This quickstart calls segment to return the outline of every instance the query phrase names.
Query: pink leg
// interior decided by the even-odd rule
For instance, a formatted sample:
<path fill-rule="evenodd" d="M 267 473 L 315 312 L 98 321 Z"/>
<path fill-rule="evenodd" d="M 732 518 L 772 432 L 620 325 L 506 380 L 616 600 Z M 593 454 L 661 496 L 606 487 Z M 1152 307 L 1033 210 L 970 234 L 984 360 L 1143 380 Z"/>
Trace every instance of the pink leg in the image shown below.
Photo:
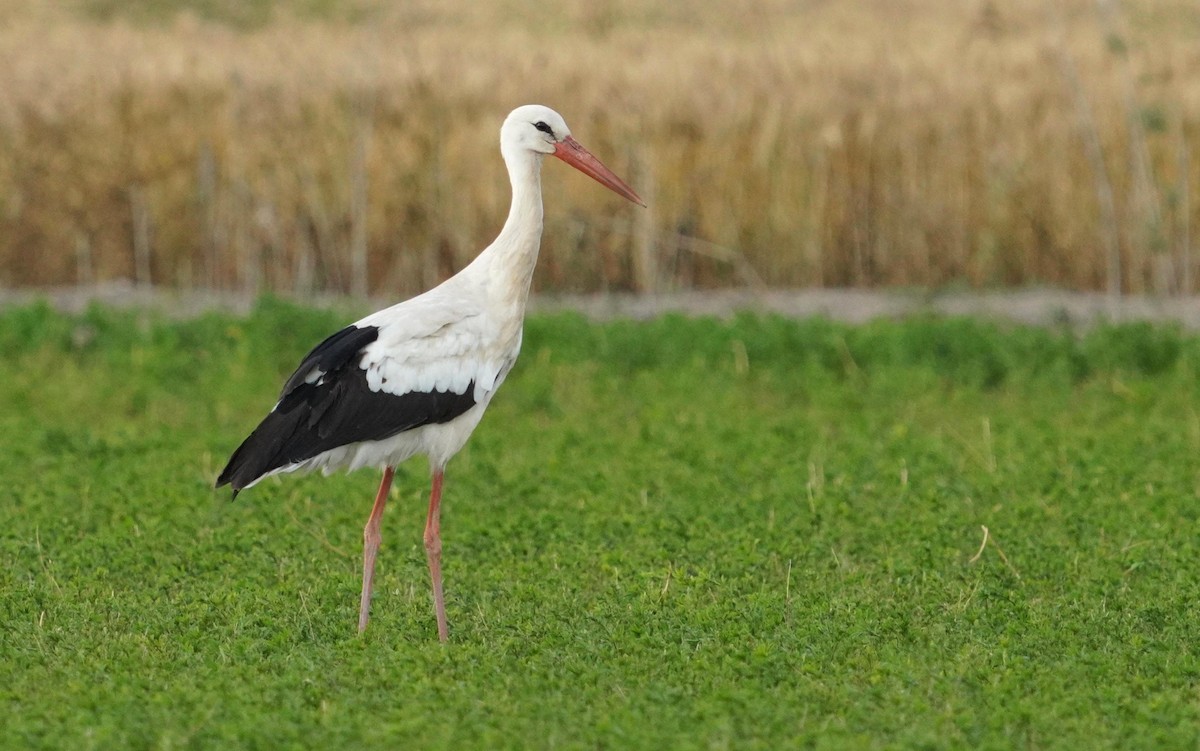
<path fill-rule="evenodd" d="M 394 474 L 394 467 L 389 466 L 385 468 L 370 516 L 364 529 L 363 584 L 360 604 L 359 633 L 365 631 L 368 621 L 376 556 L 381 542 L 380 526 L 382 516 Z"/>
<path fill-rule="evenodd" d="M 440 469 L 433 472 L 429 510 L 424 535 L 424 543 L 427 554 L 432 584 L 433 596 L 440 642 L 448 641 L 448 629 L 444 603 L 441 567 L 440 510 L 443 479 L 443 473 Z"/>

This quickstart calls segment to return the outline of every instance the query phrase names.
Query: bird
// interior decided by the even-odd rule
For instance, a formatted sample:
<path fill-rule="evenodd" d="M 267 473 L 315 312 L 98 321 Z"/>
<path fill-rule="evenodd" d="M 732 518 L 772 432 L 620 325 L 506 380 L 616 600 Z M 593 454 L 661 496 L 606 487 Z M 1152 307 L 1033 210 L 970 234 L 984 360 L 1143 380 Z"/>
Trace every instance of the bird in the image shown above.
<path fill-rule="evenodd" d="M 276 404 L 232 454 L 215 487 L 231 486 L 234 497 L 269 476 L 290 472 L 380 469 L 383 474 L 364 530 L 363 574 L 358 623 L 359 633 L 367 629 L 382 517 L 397 465 L 418 454 L 427 457 L 431 474 L 428 512 L 423 535 L 439 641 L 448 641 L 441 563 L 440 510 L 445 469 L 450 459 L 464 446 L 517 359 L 522 343 L 524 316 L 543 229 L 541 169 L 545 156 L 557 157 L 629 201 L 646 207 L 637 193 L 575 139 L 562 116 L 545 105 L 523 105 L 511 111 L 500 128 L 500 150 L 511 184 L 511 208 L 497 238 L 456 274 L 423 293 L 362 318 L 322 340 L 303 359 L 284 384 Z"/>

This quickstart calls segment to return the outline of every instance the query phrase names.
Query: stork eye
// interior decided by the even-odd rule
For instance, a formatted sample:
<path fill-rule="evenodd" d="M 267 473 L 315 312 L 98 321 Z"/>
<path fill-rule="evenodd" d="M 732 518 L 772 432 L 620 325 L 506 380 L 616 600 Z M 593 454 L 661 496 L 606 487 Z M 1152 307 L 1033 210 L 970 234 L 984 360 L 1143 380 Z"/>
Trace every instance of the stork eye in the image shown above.
<path fill-rule="evenodd" d="M 540 121 L 534 124 L 535 129 L 552 136 L 554 136 L 553 129 L 543 121 Z"/>

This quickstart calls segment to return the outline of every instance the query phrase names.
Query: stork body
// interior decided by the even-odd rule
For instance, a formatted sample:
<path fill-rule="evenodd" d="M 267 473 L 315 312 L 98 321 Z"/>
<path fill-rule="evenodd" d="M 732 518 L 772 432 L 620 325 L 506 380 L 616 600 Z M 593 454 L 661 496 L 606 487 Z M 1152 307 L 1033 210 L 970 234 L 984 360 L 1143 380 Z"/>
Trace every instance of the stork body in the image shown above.
<path fill-rule="evenodd" d="M 384 474 L 364 534 L 364 572 L 359 621 L 359 631 L 366 629 L 381 519 L 396 464 L 421 453 L 429 458 L 432 486 L 424 540 L 429 562 L 439 638 L 445 642 L 448 635 L 441 580 L 440 501 L 444 470 L 448 461 L 463 447 L 517 358 L 521 346 L 523 318 L 542 231 L 541 166 L 544 155 L 555 155 L 628 199 L 643 204 L 637 194 L 574 140 L 560 115 L 546 107 L 528 104 L 511 112 L 501 130 L 501 148 L 512 186 L 512 203 L 507 220 L 496 240 L 462 271 L 431 290 L 366 317 L 336 332 L 314 348 L 287 381 L 274 408 L 233 454 L 216 485 L 231 485 L 235 494 L 270 475 L 294 471 L 381 468 Z"/>

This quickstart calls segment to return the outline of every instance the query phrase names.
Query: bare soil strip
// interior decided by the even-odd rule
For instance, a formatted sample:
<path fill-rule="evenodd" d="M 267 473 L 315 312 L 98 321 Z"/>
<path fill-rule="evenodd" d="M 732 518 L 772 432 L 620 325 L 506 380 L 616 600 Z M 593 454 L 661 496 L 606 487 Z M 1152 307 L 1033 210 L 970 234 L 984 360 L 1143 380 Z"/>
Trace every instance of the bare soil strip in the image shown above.
<path fill-rule="evenodd" d="M 1141 321 L 1177 324 L 1192 330 L 1200 330 L 1200 297 L 1108 296 L 1104 294 L 1043 289 L 1000 291 L 951 291 L 820 289 L 742 290 L 685 291 L 648 295 L 621 293 L 578 295 L 536 295 L 530 303 L 533 312 L 576 311 L 594 320 L 648 319 L 667 314 L 725 317 L 744 311 L 798 318 L 818 316 L 849 323 L 860 323 L 879 318 L 903 318 L 918 315 L 971 316 L 1039 326 L 1059 325 L 1085 328 L 1099 324 Z M 83 287 L 58 287 L 35 289 L 0 289 L 0 309 L 45 300 L 59 310 L 78 313 L 94 303 L 115 307 L 138 308 L 184 317 L 221 309 L 242 314 L 250 310 L 255 299 L 240 293 L 140 287 L 122 282 Z M 288 298 L 297 303 L 362 312 L 383 307 L 398 300 L 373 297 L 365 301 L 347 296 L 317 295 L 305 298 Z"/>

